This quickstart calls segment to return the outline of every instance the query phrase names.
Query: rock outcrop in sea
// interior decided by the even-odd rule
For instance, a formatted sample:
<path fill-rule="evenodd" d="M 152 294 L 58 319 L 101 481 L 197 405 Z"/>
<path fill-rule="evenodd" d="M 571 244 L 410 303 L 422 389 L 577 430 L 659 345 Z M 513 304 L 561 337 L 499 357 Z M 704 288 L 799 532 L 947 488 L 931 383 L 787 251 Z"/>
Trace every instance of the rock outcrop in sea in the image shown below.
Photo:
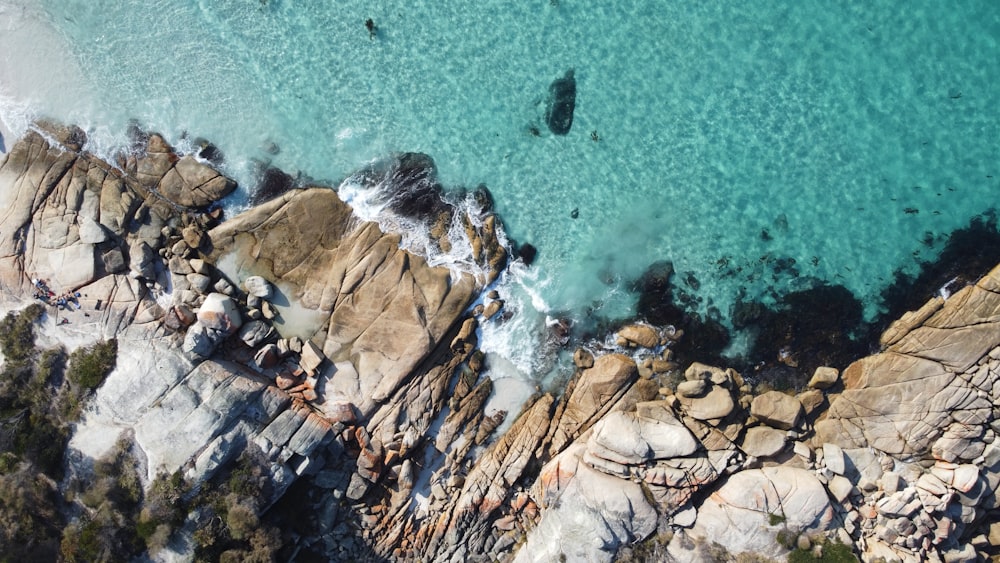
<path fill-rule="evenodd" d="M 118 363 L 91 401 L 70 442 L 66 463 L 80 472 L 123 437 L 132 441 L 147 485 L 159 474 L 178 471 L 196 487 L 205 485 L 249 449 L 257 451 L 271 486 L 262 508 L 293 501 L 311 526 L 288 537 L 290 550 L 332 560 L 495 561 L 727 560 L 742 554 L 780 560 L 792 553 L 852 551 L 864 561 L 969 561 L 998 553 L 1000 526 L 996 521 L 1000 450 L 996 442 L 1000 370 L 1000 267 L 946 299 L 935 297 L 883 333 L 881 351 L 840 370 L 822 366 L 800 392 L 761 389 L 735 370 L 696 363 L 681 368 L 672 361 L 675 332 L 639 322 L 618 328 L 617 347 L 575 351 L 576 372 L 565 388 L 537 393 L 518 413 L 484 412 L 493 387 L 477 345 L 477 326 L 497 312 L 469 308 L 504 266 L 507 254 L 497 239 L 497 218 L 484 208 L 473 221 L 468 210 L 432 208 L 467 228 L 440 230 L 438 244 L 449 245 L 448 236 L 466 236 L 484 276 L 431 266 L 425 258 L 400 248 L 400 238 L 356 217 L 332 188 L 295 188 L 223 221 L 215 204 L 236 186 L 203 160 L 177 154 L 159 135 L 147 135 L 135 152 L 109 164 L 86 152 L 82 130 L 42 124 L 15 143 L 0 164 L 0 291 L 9 310 L 39 298 L 49 304 L 48 330 L 66 341 L 118 338 Z M 182 558 L 200 514 L 192 512 L 170 546 Z"/>

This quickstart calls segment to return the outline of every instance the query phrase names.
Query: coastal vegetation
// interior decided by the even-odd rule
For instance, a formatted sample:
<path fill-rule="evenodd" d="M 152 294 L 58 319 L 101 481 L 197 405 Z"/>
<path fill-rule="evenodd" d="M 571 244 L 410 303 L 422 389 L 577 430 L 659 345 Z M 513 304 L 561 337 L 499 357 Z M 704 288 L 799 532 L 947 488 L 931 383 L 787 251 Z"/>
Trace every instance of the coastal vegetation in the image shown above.
<path fill-rule="evenodd" d="M 193 534 L 196 558 L 207 561 L 272 561 L 282 542 L 279 530 L 260 522 L 261 500 L 269 497 L 270 478 L 262 452 L 253 445 L 213 481 L 202 485 L 196 493 L 180 472 L 158 474 L 145 490 L 139 472 L 143 462 L 137 457 L 133 439 L 126 433 L 106 455 L 94 461 L 90 469 L 67 471 L 65 453 L 71 426 L 80 418 L 82 406 L 115 366 L 118 346 L 115 340 L 100 341 L 68 353 L 61 347 L 41 349 L 35 345 L 36 328 L 46 313 L 42 305 L 35 304 L 0 319 L 0 349 L 4 355 L 0 385 L 0 561 L 54 561 L 80 562 L 128 560 L 145 552 L 154 554 L 162 550 L 190 517 L 197 525 Z"/>

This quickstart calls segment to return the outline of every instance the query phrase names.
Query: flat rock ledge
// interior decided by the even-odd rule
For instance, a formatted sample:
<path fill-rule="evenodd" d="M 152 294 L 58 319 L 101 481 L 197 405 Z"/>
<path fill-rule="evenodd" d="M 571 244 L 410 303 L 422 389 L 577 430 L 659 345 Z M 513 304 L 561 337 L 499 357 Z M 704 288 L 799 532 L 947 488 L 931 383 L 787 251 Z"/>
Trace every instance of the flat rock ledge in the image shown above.
<path fill-rule="evenodd" d="M 71 441 L 71 459 L 82 465 L 104 453 L 121 433 L 129 432 L 144 457 L 147 476 L 178 469 L 194 482 L 203 482 L 250 447 L 263 454 L 277 501 L 294 481 L 304 479 L 314 493 L 301 502 L 318 533 L 299 536 L 297 547 L 333 560 L 376 558 L 398 561 L 613 561 L 617 555 L 642 553 L 660 560 L 711 561 L 743 555 L 782 560 L 794 549 L 820 552 L 843 543 L 863 561 L 977 561 L 999 553 L 1000 446 L 995 445 L 1000 387 L 1000 268 L 945 300 L 937 297 L 893 325 L 882 337 L 884 349 L 843 369 L 818 369 L 805 392 L 754 392 L 736 371 L 695 363 L 680 372 L 670 353 L 672 332 L 639 323 L 617 333 L 620 352 L 577 350 L 575 372 L 560 395 L 538 393 L 517 413 L 485 412 L 492 388 L 476 338 L 479 323 L 494 322 L 503 299 L 491 293 L 488 308 L 468 309 L 493 276 L 453 275 L 400 248 L 400 238 L 358 219 L 331 189 L 317 187 L 292 190 L 224 222 L 212 205 L 236 186 L 197 158 L 176 154 L 158 134 L 145 137 L 144 149 L 111 165 L 86 153 L 82 131 L 43 124 L 20 140 L 0 162 L 0 284 L 5 308 L 15 308 L 41 297 L 64 323 L 51 326 L 69 341 L 115 336 L 120 341 L 118 366 L 99 389 Z M 496 239 L 476 243 L 489 263 L 501 256 Z M 485 228 L 466 229 L 470 237 L 495 237 L 496 218 Z M 403 159 L 397 168 L 424 182 L 428 166 L 413 172 Z M 39 297 L 39 282 L 52 291 Z"/>

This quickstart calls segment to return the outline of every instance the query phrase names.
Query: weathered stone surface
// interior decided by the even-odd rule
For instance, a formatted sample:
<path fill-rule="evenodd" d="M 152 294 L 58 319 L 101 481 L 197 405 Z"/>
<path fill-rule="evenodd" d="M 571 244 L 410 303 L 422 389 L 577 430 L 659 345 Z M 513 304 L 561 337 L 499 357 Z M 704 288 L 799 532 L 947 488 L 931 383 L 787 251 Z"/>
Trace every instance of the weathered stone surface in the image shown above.
<path fill-rule="evenodd" d="M 249 347 L 255 348 L 275 337 L 276 333 L 271 325 L 265 322 L 257 320 L 258 321 L 251 321 L 243 325 L 239 332 L 240 339 Z M 277 352 L 277 346 L 274 351 Z"/>
<path fill-rule="evenodd" d="M 837 383 L 840 375 L 837 369 L 829 367 L 818 367 L 815 371 L 813 375 L 807 384 L 809 388 L 822 390 L 831 387 Z"/>
<path fill-rule="evenodd" d="M 581 369 L 590 369 L 594 364 L 594 354 L 583 348 L 578 348 L 574 353 L 574 364 Z"/>
<path fill-rule="evenodd" d="M 218 293 L 212 293 L 207 295 L 197 314 L 198 321 L 205 326 L 210 329 L 222 332 L 226 336 L 232 334 L 242 326 L 242 317 L 238 307 L 234 300 L 228 296 Z"/>
<path fill-rule="evenodd" d="M 131 271 L 135 276 L 149 280 L 155 280 L 157 276 L 156 268 L 159 258 L 154 250 L 145 241 L 137 241 L 131 247 L 129 253 L 130 260 L 129 265 Z"/>
<path fill-rule="evenodd" d="M 761 469 L 745 470 L 733 475 L 699 507 L 697 520 L 687 536 L 718 543 L 732 553 L 750 552 L 774 559 L 783 559 L 788 551 L 775 540 L 776 533 L 787 528 L 805 532 L 826 530 L 833 522 L 833 512 L 826 490 L 810 471 L 788 467 L 769 467 Z M 677 534 L 669 546 L 670 554 L 682 561 L 700 559 Z M 770 524 L 770 515 L 776 515 L 781 523 Z"/>
<path fill-rule="evenodd" d="M 661 417 L 657 420 L 639 417 L 632 413 L 617 411 L 604 416 L 594 427 L 592 435 L 588 443 L 588 452 L 592 455 L 621 464 L 638 465 L 648 460 L 688 456 L 697 449 L 698 443 L 684 425 L 674 418 Z"/>
<path fill-rule="evenodd" d="M 829 482 L 827 486 L 832 496 L 837 502 L 842 503 L 852 494 L 854 487 L 852 483 L 846 478 L 841 475 L 835 475 Z"/>
<path fill-rule="evenodd" d="M 747 430 L 741 448 L 746 454 L 756 457 L 770 457 L 775 455 L 782 451 L 785 447 L 787 438 L 785 431 L 779 430 L 766 426 L 757 426 Z"/>
<path fill-rule="evenodd" d="M 966 382 L 937 362 L 889 350 L 879 355 L 867 357 L 852 364 L 844 372 L 845 390 L 831 405 L 826 418 L 816 423 L 816 433 L 821 440 L 852 448 L 871 446 L 888 454 L 917 456 L 925 454 L 945 430 L 956 412 L 985 422 L 992 410 L 989 398 L 982 396 Z M 1000 335 L 993 335 L 993 340 L 1000 340 Z"/>
<path fill-rule="evenodd" d="M 81 215 L 79 218 L 79 239 L 81 243 L 90 244 L 97 244 L 105 242 L 108 238 L 108 234 L 100 224 L 90 217 Z"/>
<path fill-rule="evenodd" d="M 549 426 L 553 398 L 548 395 L 543 395 L 525 410 L 508 431 L 485 453 L 479 462 L 466 478 L 464 486 L 455 506 L 458 512 L 475 512 L 481 515 L 487 515 L 497 508 L 506 496 L 507 488 L 518 480 L 524 472 L 526 466 L 534 460 L 534 453 L 539 446 Z"/>
<path fill-rule="evenodd" d="M 647 348 L 656 348 L 660 343 L 660 337 L 656 329 L 648 325 L 636 324 L 621 327 L 618 332 L 618 336 L 623 339 L 631 346 L 637 346 Z"/>
<path fill-rule="evenodd" d="M 949 548 L 959 536 L 981 549 L 988 540 L 977 527 L 996 504 L 1000 451 L 995 445 L 1000 365 L 1000 270 L 944 300 L 935 300 L 882 336 L 889 349 L 852 365 L 843 374 L 844 389 L 825 414 L 822 387 L 837 377 L 815 374 L 811 390 L 798 396 L 808 421 L 779 416 L 749 401 L 749 388 L 734 371 L 694 364 L 677 394 L 656 402 L 657 382 L 637 379 L 635 362 L 625 356 L 581 354 L 573 360 L 581 370 L 556 408 L 547 394 L 533 402 L 505 435 L 486 441 L 505 414 L 484 412 L 488 386 L 475 387 L 482 356 L 462 357 L 446 345 L 482 280 L 437 269 L 398 248 L 399 239 L 355 218 L 330 190 L 294 190 L 212 231 L 210 245 L 201 229 L 209 219 L 169 204 L 215 190 L 217 176 L 172 153 L 162 137 L 150 136 L 147 156 L 132 157 L 115 171 L 78 152 L 80 143 L 69 133 L 60 148 L 37 136 L 0 161 L 0 238 L 0 295 L 30 295 L 30 278 L 46 276 L 57 291 L 82 288 L 79 331 L 119 337 L 125 359 L 99 390 L 71 446 L 86 458 L 99 458 L 125 428 L 133 428 L 150 472 L 182 468 L 195 480 L 208 478 L 251 443 L 261 446 L 278 495 L 296 476 L 317 471 L 327 457 L 337 461 L 321 480 L 333 513 L 317 512 L 324 534 L 334 529 L 336 513 L 360 509 L 364 543 L 381 558 L 461 561 L 477 555 L 505 561 L 528 527 L 535 529 L 516 557 L 612 559 L 616 547 L 652 534 L 660 521 L 690 527 L 671 548 L 680 561 L 708 556 L 683 547 L 718 541 L 733 554 L 746 549 L 783 560 L 773 536 L 780 529 L 824 529 L 831 515 L 826 494 L 844 505 L 842 538 L 865 536 L 866 558 L 904 553 L 948 560 L 975 555 Z M 250 352 L 232 342 L 222 349 L 246 364 L 230 364 L 211 357 L 219 342 L 239 327 L 242 312 L 224 304 L 240 292 L 225 279 L 195 317 L 201 282 L 168 273 L 218 277 L 220 263 L 225 277 L 246 287 L 253 275 L 273 281 L 273 296 L 290 326 L 314 346 L 299 347 L 309 376 L 276 359 L 296 349 L 296 337 Z M 429 443 L 426 433 L 448 403 L 449 382 L 460 367 L 473 375 L 452 407 L 455 422 Z M 480 262 L 493 264 L 502 255 L 487 238 L 498 222 L 463 219 Z M 638 324 L 624 341 L 637 347 L 660 346 L 657 329 Z M 452 347 L 467 354 L 476 346 L 475 320 Z M 670 354 L 644 361 L 644 374 L 671 370 Z M 693 493 L 721 476 L 726 480 L 708 500 Z M 758 425 L 744 430 L 746 406 L 757 419 L 793 432 Z M 343 463 L 343 443 L 356 440 L 362 454 Z M 276 365 L 275 386 L 254 368 Z M 413 494 L 416 483 L 426 483 L 433 494 L 427 500 Z M 349 543 L 345 527 L 323 541 Z M 792 436 L 798 455 L 777 455 Z M 189 262 L 195 246 L 212 255 Z M 423 457 L 423 444 L 447 453 Z M 824 445 L 815 466 L 809 446 Z M 242 331 L 258 347 L 257 327 Z M 168 331 L 188 329 L 183 344 Z M 744 469 L 770 456 L 764 470 Z M 328 551 L 332 559 L 349 559 L 346 551 Z M 126 272 L 127 255 L 134 277 L 103 274 Z M 547 460 L 537 481 L 530 473 Z M 181 224 L 187 241 L 176 247 Z M 791 465 L 816 469 L 795 474 Z M 769 513 L 786 520 L 772 526 Z"/>
<path fill-rule="evenodd" d="M 709 386 L 707 381 L 699 379 L 699 380 L 686 381 L 680 382 L 677 386 L 676 392 L 679 397 L 694 398 L 704 395 Z"/>
<path fill-rule="evenodd" d="M 822 448 L 823 454 L 823 461 L 827 469 L 838 475 L 844 475 L 846 470 L 846 464 L 844 452 L 840 447 L 835 444 L 829 443 L 825 443 Z"/>
<path fill-rule="evenodd" d="M 216 346 L 223 340 L 225 336 L 223 332 L 206 327 L 203 323 L 197 322 L 190 326 L 185 334 L 185 338 L 182 347 L 184 352 L 204 358 L 209 357 L 214 351 Z"/>
<path fill-rule="evenodd" d="M 302 369 L 309 373 L 313 373 L 317 371 L 326 358 L 320 349 L 311 341 L 307 341 L 303 343 L 300 355 L 300 365 Z"/>
<path fill-rule="evenodd" d="M 769 391 L 754 398 L 751 404 L 751 415 L 772 427 L 784 430 L 788 430 L 797 426 L 801 415 L 802 407 L 800 402 L 793 397 L 777 391 Z"/>
<path fill-rule="evenodd" d="M 203 295 L 207 295 L 211 286 L 211 278 L 205 275 L 192 272 L 192 273 L 186 275 L 186 279 L 190 284 L 192 289 Z"/>
<path fill-rule="evenodd" d="M 243 279 L 258 274 L 278 286 L 287 297 L 329 319 L 329 328 L 320 347 L 324 355 L 351 362 L 353 370 L 343 372 L 328 390 L 331 399 L 354 403 L 364 417 L 369 415 L 396 390 L 441 337 L 457 321 L 472 298 L 477 282 L 469 275 L 453 277 L 447 269 L 431 267 L 423 259 L 399 249 L 400 236 L 385 234 L 373 223 L 359 223 L 351 219 L 351 211 L 332 190 L 316 188 L 288 192 L 220 225 L 210 232 L 214 250 L 211 259 L 231 264 L 230 279 Z M 257 271 L 264 266 L 258 257 L 267 255 L 266 271 Z"/>
<path fill-rule="evenodd" d="M 735 403 L 729 390 L 720 386 L 712 385 L 707 393 L 702 396 L 690 397 L 678 396 L 686 414 L 694 419 L 706 421 L 721 419 L 729 415 L 735 409 Z"/>
<path fill-rule="evenodd" d="M 596 359 L 593 367 L 582 371 L 572 391 L 565 400 L 565 406 L 552 432 L 550 451 L 557 452 L 594 424 L 627 390 L 637 377 L 637 367 L 632 359 L 620 354 L 607 354 Z"/>
<path fill-rule="evenodd" d="M 177 204 L 189 207 L 204 207 L 226 196 L 236 188 L 235 182 L 221 175 L 209 166 L 201 163 L 191 156 L 183 156 L 176 160 L 172 169 L 167 169 L 157 179 L 157 192 L 162 196 Z M 160 170 L 169 166 L 169 159 L 163 159 L 157 168 L 150 167 L 145 171 L 150 178 L 146 181 L 151 181 L 159 174 Z"/>
<path fill-rule="evenodd" d="M 617 478 L 592 468 L 580 460 L 582 446 L 574 445 L 547 465 L 542 472 L 540 482 L 548 484 L 542 499 L 562 499 L 557 507 L 546 510 L 536 528 L 528 534 L 527 543 L 519 550 L 514 562 L 559 560 L 561 552 L 567 560 L 610 561 L 619 545 L 636 541 L 647 536 L 656 529 L 657 512 L 644 495 L 641 487 L 634 482 Z"/>
<path fill-rule="evenodd" d="M 825 402 L 825 396 L 823 392 L 817 389 L 810 389 L 796 395 L 796 398 L 802 406 L 803 412 L 807 417 L 811 416 L 821 410 Z"/>
<path fill-rule="evenodd" d="M 272 286 L 267 280 L 260 276 L 250 276 L 243 281 L 243 284 L 248 294 L 261 299 L 271 299 L 273 294 Z"/>

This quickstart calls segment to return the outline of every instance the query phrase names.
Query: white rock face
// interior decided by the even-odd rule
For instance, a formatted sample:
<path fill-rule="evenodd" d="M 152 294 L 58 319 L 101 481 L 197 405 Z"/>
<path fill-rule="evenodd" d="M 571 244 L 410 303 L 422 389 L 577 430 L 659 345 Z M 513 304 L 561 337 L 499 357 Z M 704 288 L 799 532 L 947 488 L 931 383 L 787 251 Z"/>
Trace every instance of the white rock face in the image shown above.
<path fill-rule="evenodd" d="M 583 446 L 576 443 L 550 463 L 557 465 L 560 478 L 565 486 L 559 493 L 560 502 L 549 507 L 539 525 L 529 533 L 527 543 L 513 560 L 518 563 L 559 561 L 562 555 L 568 561 L 608 562 L 612 560 L 618 546 L 644 538 L 656 530 L 657 512 L 645 498 L 641 488 L 637 483 L 608 475 L 591 467 L 579 459 L 583 453 Z"/>
<path fill-rule="evenodd" d="M 88 244 L 98 244 L 106 241 L 108 237 L 107 233 L 99 223 L 88 217 L 79 216 L 79 232 L 80 242 Z"/>
<path fill-rule="evenodd" d="M 708 543 L 717 542 L 733 554 L 753 552 L 768 558 L 783 560 L 788 552 L 775 539 L 777 532 L 787 528 L 804 531 L 824 530 L 830 526 L 834 515 L 826 490 L 813 473 L 803 469 L 780 466 L 743 471 L 730 476 L 726 483 L 708 498 L 699 509 L 695 524 L 689 533 L 692 538 L 704 538 Z M 679 534 L 669 545 L 670 553 L 680 561 L 708 561 L 707 555 L 686 548 Z"/>

